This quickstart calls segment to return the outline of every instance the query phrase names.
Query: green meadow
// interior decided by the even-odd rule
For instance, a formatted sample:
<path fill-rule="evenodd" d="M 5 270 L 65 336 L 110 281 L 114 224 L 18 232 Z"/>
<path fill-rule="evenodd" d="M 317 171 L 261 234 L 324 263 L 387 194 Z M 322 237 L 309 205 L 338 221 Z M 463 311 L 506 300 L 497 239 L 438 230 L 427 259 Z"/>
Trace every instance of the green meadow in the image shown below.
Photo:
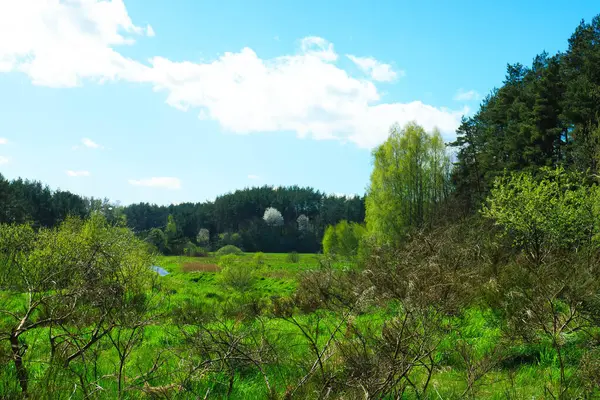
<path fill-rule="evenodd" d="M 99 398 L 114 398 L 120 393 L 121 398 L 234 398 L 245 399 L 284 398 L 293 386 L 302 380 L 314 361 L 314 347 L 323 350 L 336 328 L 335 341 L 341 342 L 355 329 L 380 329 L 386 321 L 397 317 L 402 307 L 393 301 L 366 305 L 349 321 L 333 311 L 317 310 L 299 315 L 292 322 L 288 317 L 274 314 L 273 307 L 278 299 L 292 297 L 304 275 L 325 270 L 345 271 L 357 267 L 353 262 L 328 260 L 322 255 L 302 254 L 292 262 L 288 254 L 245 254 L 231 257 L 226 261 L 252 272 L 252 281 L 246 290 L 237 290 L 223 282 L 223 258 L 212 254 L 206 257 L 157 256 L 154 263 L 168 271 L 168 275 L 154 277 L 157 301 L 153 305 L 153 318 L 145 323 L 125 364 L 121 389 L 114 373 L 119 362 L 119 351 L 107 344 L 99 347 L 92 368 L 85 372 L 85 379 L 93 382 L 87 395 Z M 498 316 L 491 309 L 474 305 L 451 317 L 444 317 L 442 331 L 431 332 L 437 342 L 431 359 L 436 369 L 430 377 L 426 398 L 458 399 L 467 397 L 496 399 L 517 398 L 546 398 L 547 381 L 557 381 L 559 372 L 556 354 L 549 343 L 504 345 Z M 30 365 L 29 376 L 34 398 L 82 398 L 77 383 L 63 387 L 61 382 L 70 381 L 83 365 L 72 365 L 75 371 L 59 372 L 42 362 L 48 350 L 44 345 L 48 330 L 43 328 L 26 334 L 23 339 L 35 350 L 27 353 L 26 362 Z M 243 360 L 229 372 L 227 366 L 211 367 L 196 375 L 190 353 L 204 348 L 189 338 L 206 330 L 217 342 L 222 339 L 221 348 L 213 349 L 217 354 L 231 350 L 232 342 L 249 340 L 258 348 L 255 340 L 269 341 L 269 351 L 277 354 L 276 358 L 260 360 L 264 364 L 260 369 Z M 0 391 L 4 398 L 19 398 L 19 389 L 14 368 L 8 364 L 0 373 Z M 317 383 L 309 383 L 293 394 L 300 398 L 317 398 L 321 396 Z M 574 332 L 565 348 L 567 358 L 580 359 L 578 344 L 582 339 Z M 415 386 L 422 386 L 427 378 L 426 365 L 413 367 L 411 378 Z M 420 399 L 419 390 L 406 390 L 401 398 Z M 502 348 L 502 362 L 488 362 Z M 329 358 L 325 370 L 335 368 L 336 362 Z M 577 367 L 570 364 L 565 373 L 572 375 Z M 125 329 L 119 334 L 125 337 L 132 334 L 132 329 Z M 2 302 L 11 301 L 3 292 Z M 267 375 L 270 391 L 264 382 Z M 456 346 L 464 346 L 465 352 Z"/>

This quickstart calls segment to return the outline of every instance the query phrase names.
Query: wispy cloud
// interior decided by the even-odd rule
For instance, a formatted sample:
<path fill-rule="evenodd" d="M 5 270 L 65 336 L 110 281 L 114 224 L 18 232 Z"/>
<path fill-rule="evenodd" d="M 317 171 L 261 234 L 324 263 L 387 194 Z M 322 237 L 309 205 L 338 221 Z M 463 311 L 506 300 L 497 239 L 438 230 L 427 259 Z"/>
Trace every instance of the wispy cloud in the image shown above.
<path fill-rule="evenodd" d="M 83 138 L 81 141 L 84 146 L 89 148 L 98 149 L 102 149 L 103 147 L 97 143 L 92 140 L 88 138 Z"/>
<path fill-rule="evenodd" d="M 390 82 L 395 80 L 399 76 L 401 77 L 405 75 L 405 72 L 401 70 L 397 72 L 393 70 L 391 65 L 379 62 L 379 61 L 371 57 L 360 57 L 352 55 L 347 55 L 347 57 L 357 65 L 360 69 L 371 77 L 374 81 L 383 82 Z"/>
<path fill-rule="evenodd" d="M 153 37 L 155 36 L 155 32 L 153 28 L 149 23 L 146 28 L 146 33 L 148 37 Z"/>
<path fill-rule="evenodd" d="M 130 185 L 138 186 L 169 189 L 173 190 L 181 188 L 181 182 L 179 178 L 171 177 L 153 177 L 137 180 L 131 179 L 128 181 Z"/>
<path fill-rule="evenodd" d="M 10 159 L 9 158 L 4 156 L 0 156 L 0 165 L 4 165 L 9 163 L 10 161 Z"/>
<path fill-rule="evenodd" d="M 89 171 L 83 170 L 67 170 L 66 173 L 68 176 L 73 177 L 87 177 L 91 175 Z"/>
<path fill-rule="evenodd" d="M 249 174 L 248 177 L 248 179 L 253 180 L 259 180 L 260 178 L 260 176 L 252 174 Z"/>
<path fill-rule="evenodd" d="M 0 145 L 4 145 L 8 143 L 8 139 L 6 138 L 0 137 Z"/>
<path fill-rule="evenodd" d="M 88 138 L 82 138 L 81 140 L 81 144 L 72 146 L 72 150 L 77 150 L 82 148 L 97 149 L 103 149 L 105 148 L 101 145 Z"/>
<path fill-rule="evenodd" d="M 465 91 L 463 88 L 459 88 L 454 97 L 455 102 L 456 101 L 470 101 L 479 100 L 480 96 L 478 92 L 474 90 Z"/>

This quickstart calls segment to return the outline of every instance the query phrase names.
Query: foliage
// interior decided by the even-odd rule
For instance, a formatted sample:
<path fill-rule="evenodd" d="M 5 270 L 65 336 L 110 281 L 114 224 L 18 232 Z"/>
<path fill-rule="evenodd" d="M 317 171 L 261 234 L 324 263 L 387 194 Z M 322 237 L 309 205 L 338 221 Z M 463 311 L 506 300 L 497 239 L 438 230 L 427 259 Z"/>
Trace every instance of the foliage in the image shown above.
<path fill-rule="evenodd" d="M 184 247 L 183 250 L 183 254 L 192 257 L 204 257 L 208 255 L 207 251 L 203 248 L 194 244 L 191 242 L 187 242 Z"/>
<path fill-rule="evenodd" d="M 226 232 L 224 233 L 219 234 L 219 240 L 218 242 L 220 247 L 229 246 L 241 247 L 243 242 L 242 239 L 241 235 L 237 233 Z"/>
<path fill-rule="evenodd" d="M 167 237 L 162 230 L 157 228 L 151 229 L 146 238 L 147 242 L 153 245 L 158 252 L 163 253 L 167 248 Z"/>
<path fill-rule="evenodd" d="M 260 252 L 257 252 L 252 256 L 253 262 L 256 267 L 260 267 L 264 265 L 265 261 L 265 257 L 264 253 Z"/>
<path fill-rule="evenodd" d="M 600 82 L 595 66 L 600 55 L 600 16 L 596 16 L 588 23 L 582 21 L 570 38 L 568 50 L 551 56 L 544 52 L 534 58 L 531 66 L 527 67 L 520 64 L 508 65 L 505 79 L 501 87 L 492 91 L 472 117 L 464 119 L 457 132 L 457 139 L 452 145 L 458 149 L 457 163 L 453 176 L 458 196 L 466 210 L 477 209 L 492 186 L 496 177 L 503 175 L 505 171 L 534 171 L 542 167 L 560 167 L 598 174 L 600 142 Z"/>
<path fill-rule="evenodd" d="M 572 382 L 567 374 L 564 348 L 568 335 L 573 332 L 592 328 L 591 320 L 597 309 L 596 299 L 600 286 L 600 281 L 597 277 L 600 272 L 600 266 L 594 258 L 599 245 L 593 240 L 598 234 L 597 187 L 587 185 L 581 174 L 569 174 L 560 169 L 541 169 L 535 177 L 529 172 L 516 173 L 497 179 L 482 213 L 497 222 L 524 254 L 528 263 L 524 266 L 517 264 L 509 266 L 499 278 L 500 293 L 505 293 L 500 310 L 504 315 L 507 322 L 506 329 L 534 341 L 538 337 L 544 337 L 555 350 L 560 372 L 558 382 L 550 381 L 548 391 L 556 398 L 566 398 L 572 396 L 570 388 Z"/>
<path fill-rule="evenodd" d="M 35 349 L 37 362 L 42 362 L 49 366 L 58 365 L 76 374 L 82 364 L 87 367 L 95 359 L 91 349 L 98 341 L 135 320 L 145 312 L 148 296 L 152 288 L 153 275 L 149 268 L 151 261 L 144 244 L 125 228 L 111 227 L 101 215 L 95 214 L 87 222 L 70 217 L 56 229 L 43 229 L 37 232 L 25 225 L 0 225 L 0 293 L 4 299 L 0 304 L 0 313 L 10 317 L 0 320 L 0 339 L 10 344 L 12 362 L 21 391 L 25 397 L 35 383 L 30 380 L 30 369 L 35 366 L 27 352 L 35 331 L 46 330 L 46 335 L 37 336 L 36 341 L 45 340 L 44 345 L 38 344 Z M 82 391 L 90 390 L 94 383 L 81 381 Z"/>
<path fill-rule="evenodd" d="M 450 189 L 449 181 L 450 161 L 439 131 L 428 133 L 420 126 L 411 123 L 402 128 L 395 126 L 391 128 L 389 138 L 373 151 L 374 165 L 366 202 L 366 220 L 369 231 L 383 241 L 393 241 L 399 239 L 411 227 L 420 227 L 433 222 L 437 212 L 448 196 Z"/>
<path fill-rule="evenodd" d="M 256 280 L 254 272 L 251 266 L 246 265 L 240 262 L 239 258 L 234 254 L 228 254 L 220 258 L 219 263 L 222 269 L 219 275 L 219 281 L 228 287 L 241 292 L 251 290 Z"/>
<path fill-rule="evenodd" d="M 216 254 L 220 256 L 229 255 L 241 255 L 243 254 L 242 250 L 235 246 L 231 245 L 226 245 L 219 249 L 216 253 Z"/>
<path fill-rule="evenodd" d="M 366 232 L 364 226 L 356 223 L 349 223 L 343 220 L 334 226 L 329 226 L 326 230 L 323 239 L 323 250 L 325 254 L 332 255 L 337 255 L 348 258 L 357 256 L 363 238 Z"/>
<path fill-rule="evenodd" d="M 294 263 L 298 263 L 300 260 L 300 255 L 296 252 L 290 252 L 289 254 L 288 252 L 287 258 L 286 258 L 288 262 Z"/>
<path fill-rule="evenodd" d="M 562 168 L 554 169 L 542 169 L 535 177 L 529 172 L 511 174 L 497 180 L 483 209 L 483 214 L 494 220 L 513 238 L 516 245 L 524 249 L 526 255 L 534 264 L 539 265 L 551 251 L 572 249 L 574 252 L 589 244 L 597 233 L 596 217 L 594 208 L 597 201 L 596 187 L 587 186 L 580 175 L 566 173 Z"/>
<path fill-rule="evenodd" d="M 175 225 L 175 232 L 169 227 L 176 240 L 172 243 L 173 249 L 164 249 L 163 254 L 183 254 L 183 249 L 187 241 L 192 241 L 207 249 L 213 247 L 206 243 L 198 241 L 198 234 L 201 229 L 207 229 L 215 242 L 219 241 L 219 234 L 240 235 L 234 243 L 213 244 L 217 248 L 227 244 L 233 244 L 248 251 L 303 252 L 316 252 L 320 249 L 321 239 L 326 226 L 342 219 L 358 222 L 364 222 L 364 197 L 343 197 L 325 194 L 310 188 L 301 188 L 296 186 L 275 188 L 267 186 L 244 189 L 217 197 L 214 202 L 188 203 L 166 206 L 144 203 L 121 206 L 106 199 L 85 198 L 66 191 L 53 191 L 39 182 L 18 179 L 10 181 L 0 175 L 0 223 L 22 223 L 30 221 L 36 226 L 54 227 L 70 215 L 86 217 L 97 211 L 112 224 L 126 225 L 142 238 L 146 238 L 152 229 L 166 230 L 170 214 Z M 278 232 L 273 232 L 262 218 L 267 207 L 273 207 L 280 211 L 286 222 Z M 308 231 L 303 221 L 302 215 L 309 219 Z"/>

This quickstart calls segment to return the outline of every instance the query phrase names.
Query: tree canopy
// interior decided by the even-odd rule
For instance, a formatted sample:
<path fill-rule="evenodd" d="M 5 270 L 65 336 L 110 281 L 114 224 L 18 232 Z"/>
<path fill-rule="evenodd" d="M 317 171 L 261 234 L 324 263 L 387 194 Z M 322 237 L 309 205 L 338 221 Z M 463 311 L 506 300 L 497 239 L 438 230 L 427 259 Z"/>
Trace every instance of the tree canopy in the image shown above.
<path fill-rule="evenodd" d="M 306 252 L 316 252 L 320 250 L 322 236 L 326 227 L 343 219 L 356 222 L 364 222 L 364 198 L 358 196 L 346 197 L 328 195 L 310 188 L 301 188 L 297 186 L 276 188 L 268 186 L 249 188 L 218 196 L 214 202 L 185 203 L 166 206 L 147 203 L 139 203 L 123 206 L 104 199 L 87 198 L 62 190 L 53 190 L 39 182 L 19 179 L 9 181 L 0 174 L 0 201 L 4 205 L 0 211 L 0 223 L 32 223 L 35 228 L 57 226 L 69 216 L 88 217 L 94 211 L 100 212 L 111 223 L 124 224 L 140 236 L 153 244 L 162 252 L 173 254 L 183 250 L 190 242 L 209 249 L 233 243 L 247 251 L 287 252 L 291 251 Z M 282 218 L 280 232 L 273 232 L 263 217 L 266 210 L 271 207 L 277 210 Z M 229 243 L 233 235 L 237 235 L 235 242 Z"/>
<path fill-rule="evenodd" d="M 492 91 L 484 100 L 475 115 L 464 119 L 457 132 L 457 140 L 451 144 L 458 149 L 456 166 L 453 176 L 458 195 L 467 209 L 477 208 L 492 186 L 495 178 L 507 171 L 535 171 L 539 168 L 563 166 L 567 169 L 597 173 L 600 150 L 600 77 L 597 70 L 600 57 L 600 16 L 596 16 L 590 23 L 581 22 L 569 40 L 568 50 L 551 56 L 544 52 L 534 58 L 531 66 L 527 67 L 520 64 L 508 65 L 506 77 L 501 87 Z"/>
<path fill-rule="evenodd" d="M 371 182 L 366 200 L 366 220 L 369 231 L 384 240 L 393 240 L 399 238 L 410 227 L 419 227 L 432 221 L 438 208 L 450 194 L 449 178 L 450 160 L 439 131 L 428 133 L 420 126 L 411 123 L 402 128 L 398 126 L 392 127 L 388 139 L 373 151 L 374 166 L 371 176 Z"/>

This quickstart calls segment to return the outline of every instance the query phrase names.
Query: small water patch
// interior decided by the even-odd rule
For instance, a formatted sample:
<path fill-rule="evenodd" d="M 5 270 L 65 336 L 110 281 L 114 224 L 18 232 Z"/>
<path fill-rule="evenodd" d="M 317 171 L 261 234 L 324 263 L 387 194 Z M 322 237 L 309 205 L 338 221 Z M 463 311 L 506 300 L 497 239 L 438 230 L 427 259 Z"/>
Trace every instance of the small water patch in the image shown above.
<path fill-rule="evenodd" d="M 161 267 L 159 266 L 151 266 L 151 269 L 156 272 L 161 276 L 165 276 L 169 274 L 170 273 Z"/>

